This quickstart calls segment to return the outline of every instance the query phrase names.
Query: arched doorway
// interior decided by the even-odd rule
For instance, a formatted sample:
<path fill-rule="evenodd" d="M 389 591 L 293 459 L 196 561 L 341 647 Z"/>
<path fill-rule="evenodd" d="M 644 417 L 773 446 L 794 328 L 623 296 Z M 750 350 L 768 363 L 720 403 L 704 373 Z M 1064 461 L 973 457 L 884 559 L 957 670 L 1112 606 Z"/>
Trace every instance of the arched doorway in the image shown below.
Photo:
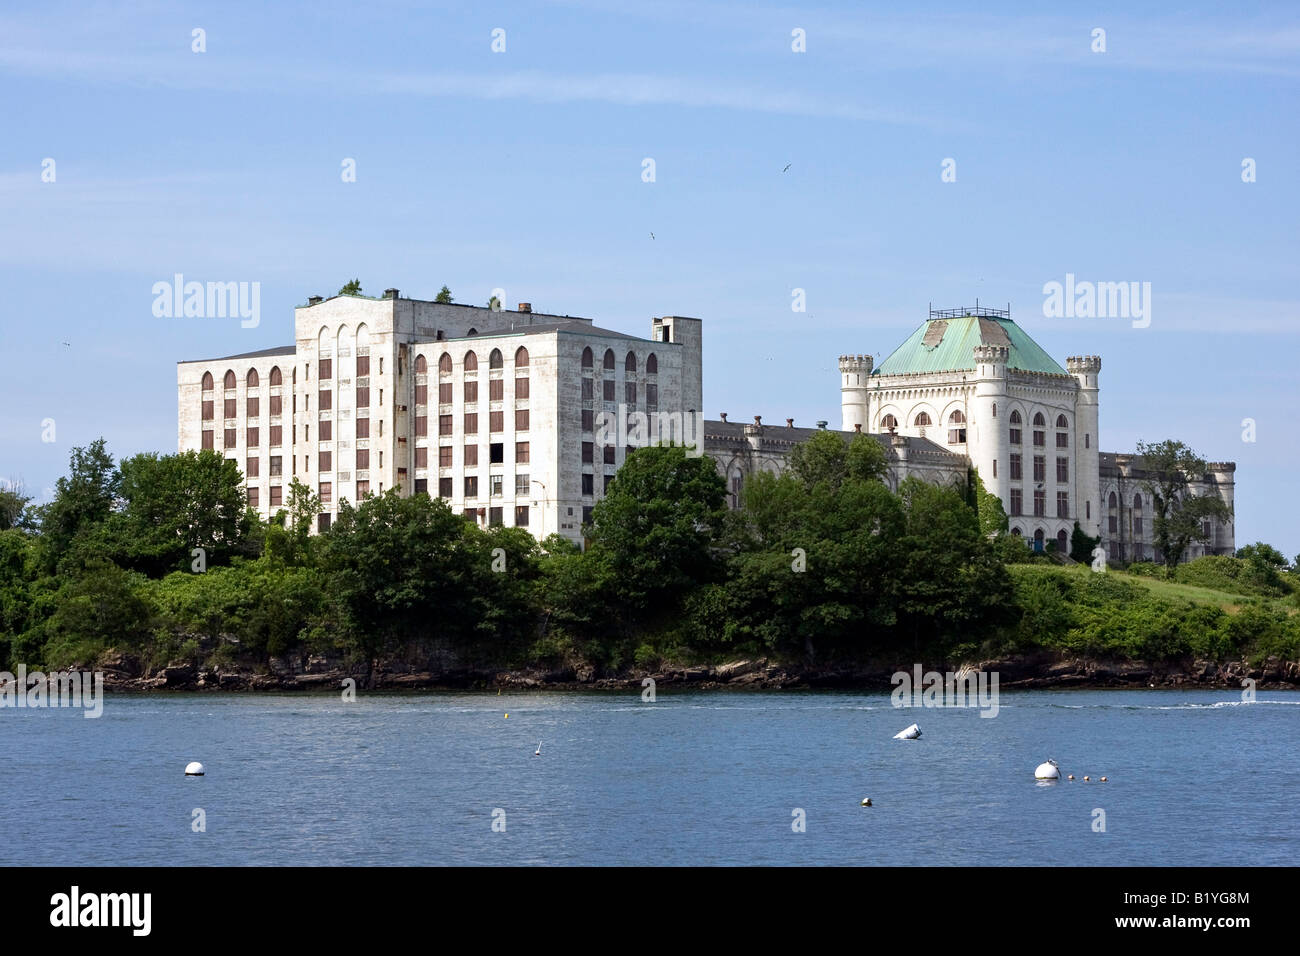
<path fill-rule="evenodd" d="M 1037 553 L 1044 553 L 1044 541 L 1045 537 L 1043 529 L 1040 528 L 1035 531 L 1033 541 L 1033 550 Z"/>
<path fill-rule="evenodd" d="M 1063 529 L 1058 531 L 1056 538 L 1057 542 L 1057 549 L 1060 554 L 1069 554 L 1069 545 L 1067 532 Z"/>

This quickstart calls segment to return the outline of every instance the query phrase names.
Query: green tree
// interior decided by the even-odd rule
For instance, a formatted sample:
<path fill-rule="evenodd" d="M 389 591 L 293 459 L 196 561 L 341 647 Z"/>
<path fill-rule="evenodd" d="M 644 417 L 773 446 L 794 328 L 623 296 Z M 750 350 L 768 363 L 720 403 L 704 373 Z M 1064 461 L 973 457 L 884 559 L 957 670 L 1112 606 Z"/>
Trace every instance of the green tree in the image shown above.
<path fill-rule="evenodd" d="M 1238 549 L 1236 557 L 1272 567 L 1277 570 L 1284 570 L 1287 566 L 1287 561 L 1280 551 L 1263 542 L 1257 542 Z"/>
<path fill-rule="evenodd" d="M 103 650 L 114 647 L 137 647 L 147 639 L 153 609 L 136 593 L 141 579 L 107 561 L 93 561 L 77 576 L 69 580 L 60 591 L 57 608 L 43 626 L 47 641 L 44 651 L 44 663 L 51 668 L 92 665 Z"/>
<path fill-rule="evenodd" d="M 490 297 L 487 303 L 487 308 L 494 310 L 499 310 L 501 307 L 500 299 L 494 295 Z"/>
<path fill-rule="evenodd" d="M 359 279 L 354 278 L 343 285 L 338 292 L 339 295 L 361 295 L 362 291 L 362 287 Z"/>
<path fill-rule="evenodd" d="M 1078 521 L 1074 521 L 1070 541 L 1070 557 L 1077 562 L 1091 564 L 1093 551 L 1100 543 L 1100 537 L 1090 537 L 1082 529 Z"/>
<path fill-rule="evenodd" d="M 444 284 L 434 300 L 435 302 L 445 304 L 451 304 L 455 301 L 452 296 L 451 291 L 448 286 Z"/>
<path fill-rule="evenodd" d="M 1214 492 L 1199 496 L 1192 493 L 1191 482 L 1204 476 L 1207 471 L 1206 461 L 1183 443 L 1174 439 L 1155 443 L 1137 443 L 1137 452 L 1149 477 L 1140 482 L 1153 500 L 1153 542 L 1166 568 L 1166 575 L 1170 577 L 1191 542 L 1208 540 L 1208 536 L 1201 528 L 1206 519 L 1225 519 L 1232 513 L 1225 502 Z"/>
<path fill-rule="evenodd" d="M 107 449 L 105 439 L 99 437 L 87 447 L 75 447 L 70 454 L 70 473 L 58 479 L 53 500 L 38 509 L 42 543 L 44 547 L 46 568 L 52 572 L 78 541 L 83 541 L 97 533 L 113 511 L 120 495 L 121 477 Z"/>
<path fill-rule="evenodd" d="M 28 507 L 32 499 L 25 491 L 21 483 L 14 482 L 0 487 L 0 531 L 16 528 L 32 529 L 35 525 L 35 518 Z"/>
<path fill-rule="evenodd" d="M 1009 520 L 1001 501 L 1000 497 L 987 491 L 977 469 L 971 468 L 971 479 L 981 533 L 989 537 L 1006 533 L 1009 528 Z"/>

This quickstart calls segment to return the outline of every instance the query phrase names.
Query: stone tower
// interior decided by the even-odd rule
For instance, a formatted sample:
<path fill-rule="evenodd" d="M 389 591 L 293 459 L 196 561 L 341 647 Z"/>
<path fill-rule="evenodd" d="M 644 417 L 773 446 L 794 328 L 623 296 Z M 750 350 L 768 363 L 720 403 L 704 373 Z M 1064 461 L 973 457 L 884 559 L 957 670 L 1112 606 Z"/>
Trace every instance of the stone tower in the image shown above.
<path fill-rule="evenodd" d="M 868 402 L 868 392 L 873 366 L 873 356 L 869 355 L 841 355 L 839 361 L 839 367 L 842 377 L 842 431 L 851 432 L 858 428 L 865 432 L 870 431 L 870 424 Z"/>
<path fill-rule="evenodd" d="M 1067 358 L 1067 370 L 1078 382 L 1079 390 L 1075 413 L 1075 446 L 1076 501 L 1075 510 L 1081 527 L 1089 536 L 1099 536 L 1102 511 L 1100 484 L 1098 440 L 1099 418 L 1099 389 L 1098 380 L 1101 363 L 1099 356 L 1072 356 Z"/>
<path fill-rule="evenodd" d="M 1005 510 L 1010 513 L 1009 497 L 1007 493 L 1010 463 L 1008 418 L 1010 411 L 1007 384 L 1008 347 L 1003 345 L 981 345 L 973 347 L 975 367 L 975 391 L 971 406 L 971 418 L 968 423 L 967 452 L 973 467 L 977 469 L 986 491 L 1000 497 Z"/>

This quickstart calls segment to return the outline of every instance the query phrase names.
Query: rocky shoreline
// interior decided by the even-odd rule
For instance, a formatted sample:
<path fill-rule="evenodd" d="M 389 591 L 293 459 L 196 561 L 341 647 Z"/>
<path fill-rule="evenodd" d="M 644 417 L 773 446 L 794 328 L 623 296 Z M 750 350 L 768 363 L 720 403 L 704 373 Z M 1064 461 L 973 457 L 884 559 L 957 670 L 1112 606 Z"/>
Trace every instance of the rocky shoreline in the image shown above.
<path fill-rule="evenodd" d="M 142 673 L 131 661 L 120 659 L 102 666 L 105 690 L 116 692 L 182 691 L 338 691 L 349 678 L 364 690 L 453 689 L 640 690 L 648 678 L 658 687 L 687 687 L 705 690 L 735 688 L 764 690 L 821 689 L 890 690 L 892 675 L 900 670 L 912 673 L 912 662 L 814 666 L 748 658 L 715 665 L 652 669 L 630 669 L 607 675 L 590 666 L 506 670 L 461 666 L 425 667 L 390 660 L 368 670 L 317 657 L 272 660 L 270 668 L 204 668 L 179 663 Z M 925 664 L 925 671 L 956 672 L 963 668 L 997 674 L 1000 690 L 1064 688 L 1079 689 L 1124 688 L 1241 689 L 1245 679 L 1254 680 L 1257 689 L 1300 689 L 1300 664 L 1271 658 L 1258 666 L 1241 660 L 1223 663 L 1194 660 L 1156 663 L 1097 659 L 1041 654 L 953 665 Z"/>

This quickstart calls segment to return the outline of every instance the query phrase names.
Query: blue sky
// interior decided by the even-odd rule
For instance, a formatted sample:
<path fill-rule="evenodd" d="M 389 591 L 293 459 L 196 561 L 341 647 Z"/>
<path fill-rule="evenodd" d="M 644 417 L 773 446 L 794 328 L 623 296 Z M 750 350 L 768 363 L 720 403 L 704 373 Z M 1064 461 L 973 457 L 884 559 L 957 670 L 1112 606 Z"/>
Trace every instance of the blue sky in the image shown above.
<path fill-rule="evenodd" d="M 539 310 L 587 316 L 608 327 L 645 335 L 652 315 L 683 314 L 705 319 L 705 411 L 803 424 L 839 420 L 838 354 L 890 352 L 935 307 L 1011 302 L 1013 317 L 1054 356 L 1102 355 L 1102 447 L 1129 451 L 1136 441 L 1178 437 L 1212 460 L 1238 461 L 1237 544 L 1266 539 L 1291 556 L 1300 551 L 1300 509 L 1296 508 L 1300 239 L 1300 9 L 1287 5 L 1183 3 L 1161 11 L 1108 2 L 1043 10 L 1033 5 L 741 5 L 667 2 L 268 4 L 44 4 L 0 11 L 0 275 L 7 293 L 0 307 L 0 478 L 21 480 L 39 499 L 65 469 L 70 449 L 104 435 L 115 455 L 176 450 L 175 361 L 291 343 L 293 306 L 359 276 L 365 289 L 431 298 L 445 282 L 459 301 L 482 304 L 496 287 Z M 194 280 L 261 282 L 261 321 L 154 318 L 152 284 L 179 272 Z M 1043 286 L 1070 273 L 1082 280 L 1151 282 L 1152 324 L 1140 329 L 1124 318 L 1044 318 Z M 806 290 L 807 312 L 791 311 L 792 289 Z M 193 29 L 206 30 L 206 53 L 191 52 Z M 356 183 L 341 181 L 343 159 L 356 160 Z M 1257 181 L 1242 183 L 1242 159 L 1255 160 Z M 806 31 L 806 53 L 791 51 L 793 29 Z M 956 160 L 956 182 L 941 182 L 941 163 Z M 505 29 L 506 52 L 491 51 L 493 29 Z M 55 159 L 56 181 L 41 182 L 43 159 Z M 1106 52 L 1092 52 L 1094 28 L 1106 30 Z M 1242 441 L 1244 418 L 1256 421 L 1257 441 Z M 56 441 L 41 441 L 45 418 L 56 420 Z M 641 181 L 645 157 L 656 161 L 655 182 Z"/>

